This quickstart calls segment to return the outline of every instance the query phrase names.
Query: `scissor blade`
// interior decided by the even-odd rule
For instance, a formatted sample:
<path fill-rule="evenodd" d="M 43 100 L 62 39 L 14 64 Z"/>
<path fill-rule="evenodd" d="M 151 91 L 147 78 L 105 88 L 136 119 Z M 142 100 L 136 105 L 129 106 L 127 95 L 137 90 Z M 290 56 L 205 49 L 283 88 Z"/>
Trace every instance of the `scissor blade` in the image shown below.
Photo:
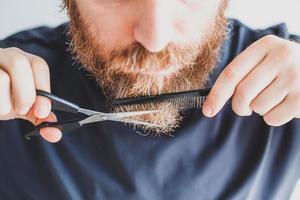
<path fill-rule="evenodd" d="M 138 125 L 155 126 L 157 127 L 159 125 L 157 125 L 150 123 L 132 119 L 126 118 L 128 115 L 128 117 L 137 116 L 141 115 L 155 113 L 155 112 L 159 112 L 162 110 L 154 110 L 150 111 L 145 111 L 131 112 L 117 113 L 105 114 L 101 114 L 93 115 L 79 122 L 81 125 L 98 122 L 105 121 L 116 121 L 120 122 L 136 124 Z M 121 116 L 120 114 L 122 114 L 122 118 Z"/>
<path fill-rule="evenodd" d="M 162 110 L 150 110 L 148 111 L 141 111 L 127 112 L 113 113 L 109 113 L 107 114 L 108 120 L 112 119 L 113 120 L 122 118 L 126 118 L 131 117 L 144 115 L 149 114 L 160 112 L 164 111 Z"/>
<path fill-rule="evenodd" d="M 130 119 L 126 118 L 123 118 L 119 119 L 112 119 L 112 121 L 115 121 L 127 123 L 138 125 L 144 125 L 150 127 L 160 127 L 160 125 L 158 125 L 151 123 L 141 121 L 137 120 Z"/>
<path fill-rule="evenodd" d="M 104 114 L 106 113 L 91 110 L 82 108 L 79 108 L 78 112 L 82 113 L 89 116 L 103 114 Z"/>
<path fill-rule="evenodd" d="M 92 123 L 104 121 L 107 121 L 108 120 L 106 116 L 106 114 L 95 114 L 97 115 L 93 115 L 84 119 L 78 122 L 82 125 Z"/>

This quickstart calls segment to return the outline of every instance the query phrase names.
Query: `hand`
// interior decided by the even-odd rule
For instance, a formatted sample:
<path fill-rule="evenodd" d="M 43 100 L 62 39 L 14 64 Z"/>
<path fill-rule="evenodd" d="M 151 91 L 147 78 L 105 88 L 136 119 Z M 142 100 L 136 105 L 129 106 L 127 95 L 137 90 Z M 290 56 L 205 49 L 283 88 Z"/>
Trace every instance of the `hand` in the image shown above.
<path fill-rule="evenodd" d="M 0 120 L 8 120 L 17 118 L 21 118 L 29 121 L 35 125 L 37 125 L 45 121 L 56 121 L 56 117 L 54 113 L 51 112 L 51 103 L 49 99 L 40 96 L 36 96 L 36 89 L 38 89 L 50 92 L 50 82 L 49 69 L 47 63 L 42 58 L 25 52 L 17 48 L 11 48 L 1 49 L 0 47 Z M 44 128 L 39 132 L 43 138 L 50 142 L 58 142 L 62 136 L 60 130 L 55 128 Z"/>
<path fill-rule="evenodd" d="M 232 107 L 234 112 L 241 116 L 247 116 L 251 115 L 253 111 L 264 117 L 265 122 L 271 126 L 279 126 L 284 124 L 295 118 L 300 118 L 300 45 L 294 42 L 285 40 L 275 36 L 269 35 L 259 40 L 251 45 L 228 65 L 220 75 L 214 85 L 203 107 L 203 112 L 208 118 L 216 115 L 228 100 L 232 97 Z"/>

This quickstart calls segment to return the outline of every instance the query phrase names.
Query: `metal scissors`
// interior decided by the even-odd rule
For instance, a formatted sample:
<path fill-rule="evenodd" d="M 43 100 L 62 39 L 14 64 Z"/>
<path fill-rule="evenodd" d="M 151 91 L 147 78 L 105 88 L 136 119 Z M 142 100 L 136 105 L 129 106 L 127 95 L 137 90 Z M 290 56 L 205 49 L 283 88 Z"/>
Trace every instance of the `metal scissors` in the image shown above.
<path fill-rule="evenodd" d="M 76 114 L 76 113 L 80 113 L 89 116 L 81 120 L 72 120 L 57 122 L 44 122 L 39 125 L 35 127 L 35 129 L 26 134 L 25 137 L 27 139 L 31 139 L 32 136 L 39 136 L 39 130 L 46 127 L 54 127 L 60 129 L 64 133 L 71 132 L 87 124 L 105 121 L 114 121 L 128 123 L 137 124 L 135 125 L 157 126 L 154 124 L 150 123 L 132 119 L 129 117 L 139 116 L 159 112 L 163 110 L 154 110 L 142 111 L 128 112 L 112 113 L 108 113 L 100 112 L 82 108 L 75 104 L 71 102 L 44 91 L 36 90 L 37 95 L 46 97 L 50 99 L 52 104 L 52 110 L 56 110 L 63 111 Z"/>

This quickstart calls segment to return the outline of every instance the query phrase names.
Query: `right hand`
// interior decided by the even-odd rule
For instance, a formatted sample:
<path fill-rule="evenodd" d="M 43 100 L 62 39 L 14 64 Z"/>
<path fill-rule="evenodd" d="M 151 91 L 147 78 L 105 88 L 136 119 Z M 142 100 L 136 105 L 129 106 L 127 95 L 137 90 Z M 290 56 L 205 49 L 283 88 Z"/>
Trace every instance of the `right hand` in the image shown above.
<path fill-rule="evenodd" d="M 8 120 L 20 118 L 30 121 L 32 124 L 37 125 L 45 121 L 52 122 L 57 121 L 55 114 L 51 110 L 51 101 L 45 97 L 40 96 L 36 96 L 36 89 L 50 92 L 50 77 L 49 68 L 46 62 L 41 58 L 35 55 L 27 53 L 17 48 L 10 48 L 0 49 L 0 120 Z M 62 135 L 61 131 L 56 128 L 44 128 L 39 131 L 42 137 L 49 142 L 57 142 L 61 139 Z"/>

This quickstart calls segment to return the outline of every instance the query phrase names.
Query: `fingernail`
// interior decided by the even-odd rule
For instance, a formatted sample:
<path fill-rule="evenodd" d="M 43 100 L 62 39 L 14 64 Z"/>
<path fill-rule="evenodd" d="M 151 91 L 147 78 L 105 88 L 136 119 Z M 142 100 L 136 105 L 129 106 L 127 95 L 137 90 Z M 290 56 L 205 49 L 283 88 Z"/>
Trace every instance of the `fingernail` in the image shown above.
<path fill-rule="evenodd" d="M 203 110 L 202 110 L 205 116 L 210 117 L 213 115 L 211 107 L 207 105 L 204 105 L 203 108 Z"/>
<path fill-rule="evenodd" d="M 49 107 L 47 105 L 43 104 L 41 105 L 39 105 L 37 111 L 37 117 L 40 118 L 44 118 L 48 116 L 49 112 Z"/>
<path fill-rule="evenodd" d="M 42 135 L 44 139 L 51 143 L 55 143 L 61 140 L 62 136 L 62 134 L 60 130 L 56 128 L 51 128 L 47 127 L 49 128 L 44 128 L 40 130 L 40 134 Z"/>

